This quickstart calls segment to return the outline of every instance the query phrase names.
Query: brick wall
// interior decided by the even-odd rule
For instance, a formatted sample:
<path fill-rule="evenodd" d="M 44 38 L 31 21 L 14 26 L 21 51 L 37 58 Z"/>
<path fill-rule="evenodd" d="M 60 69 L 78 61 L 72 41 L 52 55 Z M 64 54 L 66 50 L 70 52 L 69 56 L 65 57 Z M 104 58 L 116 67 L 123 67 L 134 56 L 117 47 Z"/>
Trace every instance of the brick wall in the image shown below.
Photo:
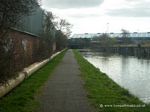
<path fill-rule="evenodd" d="M 20 71 L 23 70 L 24 67 L 26 67 L 35 62 L 43 60 L 44 58 L 48 58 L 52 53 L 55 48 L 53 48 L 53 43 L 52 45 L 40 38 L 30 34 L 23 32 L 22 32 L 15 30 L 11 30 L 7 36 L 8 39 L 7 40 L 9 39 L 9 41 L 5 42 L 8 44 L 4 46 L 4 52 L 6 52 L 2 54 L 6 54 L 0 57 L 1 66 L 0 64 L 0 82 L 4 80 L 6 80 L 10 78 L 14 77 L 15 74 Z M 6 58 L 5 60 L 5 56 L 9 56 Z M 0 46 L 2 48 L 3 50 L 3 46 Z M 2 68 L 6 68 L 5 70 Z M 7 63 L 3 63 L 6 62 L 7 60 Z M 2 65 L 3 64 L 5 65 Z"/>

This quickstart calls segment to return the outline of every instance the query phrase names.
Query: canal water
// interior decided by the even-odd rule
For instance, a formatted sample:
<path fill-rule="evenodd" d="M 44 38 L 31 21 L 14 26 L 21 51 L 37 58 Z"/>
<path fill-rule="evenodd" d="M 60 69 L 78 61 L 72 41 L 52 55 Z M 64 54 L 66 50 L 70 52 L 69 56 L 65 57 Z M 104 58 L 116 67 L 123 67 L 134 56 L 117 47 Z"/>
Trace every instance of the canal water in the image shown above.
<path fill-rule="evenodd" d="M 148 103 L 150 103 L 150 60 L 142 59 L 138 59 L 137 57 L 127 56 L 123 56 L 115 54 L 108 54 L 97 52 L 91 52 L 87 51 L 89 52 L 82 52 L 82 53 L 85 58 L 86 59 L 96 67 L 100 69 L 101 71 L 105 73 L 112 79 L 121 86 L 125 88 L 131 92 L 129 93 L 131 93 L 140 98 L 143 102 Z"/>

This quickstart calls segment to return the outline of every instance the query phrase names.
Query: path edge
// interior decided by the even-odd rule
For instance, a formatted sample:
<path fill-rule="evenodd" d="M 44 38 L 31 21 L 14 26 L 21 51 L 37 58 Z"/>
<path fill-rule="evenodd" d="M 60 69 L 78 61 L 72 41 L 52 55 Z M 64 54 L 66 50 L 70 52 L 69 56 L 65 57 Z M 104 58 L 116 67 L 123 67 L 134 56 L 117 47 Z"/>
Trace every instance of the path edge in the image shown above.
<path fill-rule="evenodd" d="M 18 74 L 16 78 L 8 80 L 6 83 L 0 85 L 0 98 L 1 98 L 7 94 L 12 90 L 18 86 L 20 84 L 26 79 L 28 78 L 35 72 L 41 68 L 45 65 L 51 60 L 64 51 L 65 49 L 62 50 L 57 52 L 50 57 L 42 61 L 33 63 L 33 64 L 25 68 L 20 72 Z"/>

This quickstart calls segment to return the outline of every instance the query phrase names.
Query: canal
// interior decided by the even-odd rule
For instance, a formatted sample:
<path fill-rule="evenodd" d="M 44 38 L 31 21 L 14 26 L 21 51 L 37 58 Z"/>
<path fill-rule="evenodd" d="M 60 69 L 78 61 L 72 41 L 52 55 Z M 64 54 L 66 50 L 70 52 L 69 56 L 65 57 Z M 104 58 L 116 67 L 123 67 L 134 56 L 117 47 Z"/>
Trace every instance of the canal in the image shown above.
<path fill-rule="evenodd" d="M 85 58 L 86 59 L 96 67 L 100 69 L 101 71 L 105 73 L 118 84 L 128 90 L 134 95 L 141 99 L 142 101 L 146 103 L 150 103 L 150 60 L 144 59 L 139 59 L 136 57 L 129 56 L 125 56 L 114 54 L 108 54 L 97 52 L 93 52 L 90 51 L 86 52 L 82 52 L 82 53 Z"/>

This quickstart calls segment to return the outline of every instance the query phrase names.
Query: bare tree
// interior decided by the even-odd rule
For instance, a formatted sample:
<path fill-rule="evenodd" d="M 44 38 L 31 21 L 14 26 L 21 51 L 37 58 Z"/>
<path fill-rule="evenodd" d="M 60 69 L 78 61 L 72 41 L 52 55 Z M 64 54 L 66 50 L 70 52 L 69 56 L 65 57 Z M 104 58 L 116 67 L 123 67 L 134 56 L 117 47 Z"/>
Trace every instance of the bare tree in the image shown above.
<path fill-rule="evenodd" d="M 45 31 L 49 31 L 53 29 L 54 27 L 54 25 L 52 21 L 54 18 L 53 14 L 51 13 L 53 12 L 50 12 L 46 11 L 45 14 L 45 20 L 44 29 Z"/>
<path fill-rule="evenodd" d="M 18 24 L 20 19 L 21 19 L 21 17 L 25 15 L 29 15 L 32 12 L 38 7 L 39 7 L 39 4 L 37 0 L 0 0 L 0 30 L 1 36 L 3 32 L 7 29 L 11 27 L 13 27 Z"/>
<path fill-rule="evenodd" d="M 71 33 L 71 28 L 74 26 L 72 25 L 64 19 L 59 19 L 61 18 L 56 17 L 55 26 L 57 29 L 61 31 L 68 37 L 70 36 L 72 32 Z"/>
<path fill-rule="evenodd" d="M 61 30 L 57 30 L 56 33 L 56 48 L 57 50 L 61 50 L 65 48 L 67 45 L 67 36 L 65 35 L 64 34 Z"/>
<path fill-rule="evenodd" d="M 122 32 L 122 37 L 123 43 L 127 44 L 131 43 L 131 38 L 129 38 L 130 34 L 131 33 L 127 30 L 123 29 L 121 30 Z"/>
<path fill-rule="evenodd" d="M 53 12 L 45 11 L 44 15 L 43 28 L 44 29 L 41 35 L 39 36 L 42 38 L 39 45 L 39 51 L 38 53 L 40 56 L 41 57 L 45 56 L 47 58 L 53 51 L 53 44 L 55 40 L 55 27 L 53 22 L 54 18 L 54 15 L 51 13 Z"/>
<path fill-rule="evenodd" d="M 129 36 L 130 34 L 128 30 L 122 29 L 121 30 L 123 39 L 124 38 L 130 37 Z"/>

